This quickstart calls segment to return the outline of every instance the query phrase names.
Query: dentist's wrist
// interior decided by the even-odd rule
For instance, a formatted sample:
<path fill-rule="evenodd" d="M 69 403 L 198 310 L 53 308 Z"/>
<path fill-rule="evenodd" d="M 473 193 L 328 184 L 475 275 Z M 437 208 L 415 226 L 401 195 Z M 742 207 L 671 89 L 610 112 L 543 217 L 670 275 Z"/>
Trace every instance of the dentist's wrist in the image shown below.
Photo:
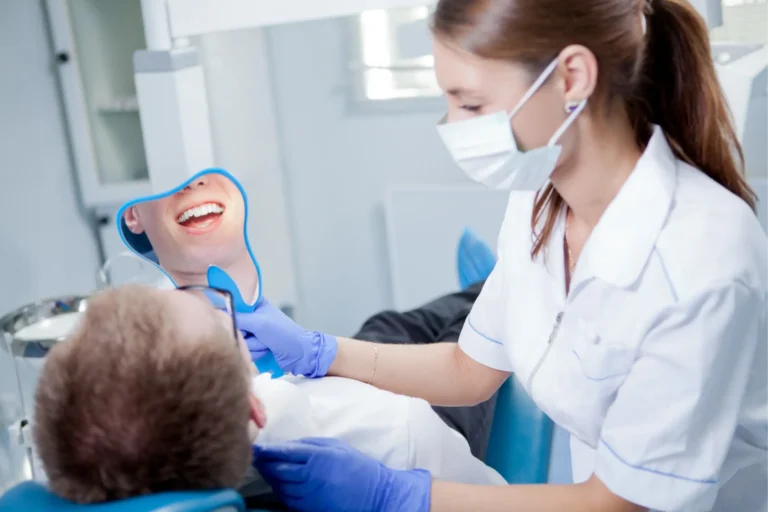
<path fill-rule="evenodd" d="M 378 505 L 377 512 L 398 512 L 406 510 L 410 512 L 429 512 L 431 504 L 432 475 L 427 471 L 419 469 L 413 470 L 389 470 L 385 487 Z"/>
<path fill-rule="evenodd" d="M 323 377 L 328 373 L 329 369 L 337 355 L 338 343 L 336 337 L 314 331 L 310 333 L 312 337 L 312 367 L 308 374 L 303 375 L 309 378 L 318 378 Z"/>

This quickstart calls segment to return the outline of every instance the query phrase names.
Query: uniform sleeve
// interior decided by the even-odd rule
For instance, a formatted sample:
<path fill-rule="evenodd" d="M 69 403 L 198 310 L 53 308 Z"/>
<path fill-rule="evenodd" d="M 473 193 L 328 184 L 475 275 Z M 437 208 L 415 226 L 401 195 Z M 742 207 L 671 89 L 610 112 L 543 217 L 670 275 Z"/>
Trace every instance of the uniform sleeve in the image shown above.
<path fill-rule="evenodd" d="M 511 372 L 512 370 L 504 337 L 505 310 L 508 306 L 508 297 L 510 285 L 506 269 L 515 255 L 510 254 L 509 246 L 516 246 L 510 241 L 516 238 L 517 230 L 526 228 L 533 202 L 533 195 L 514 192 L 510 195 L 497 243 L 497 263 L 486 281 L 465 322 L 459 338 L 459 346 L 471 358 L 484 365 L 497 370 Z M 519 219 L 524 219 L 526 223 L 522 224 Z"/>
<path fill-rule="evenodd" d="M 722 481 L 720 472 L 738 424 L 740 408 L 746 391 L 757 343 L 766 343 L 766 302 L 764 296 L 740 283 L 735 283 L 702 293 L 667 310 L 649 330 L 640 348 L 638 357 L 605 417 L 594 473 L 613 493 L 639 505 L 662 511 L 681 510 L 710 510 Z"/>
<path fill-rule="evenodd" d="M 529 234 L 528 225 L 535 195 L 531 193 L 512 192 L 509 197 L 504 218 L 497 241 L 497 263 L 486 281 L 465 322 L 459 338 L 459 346 L 470 357 L 481 364 L 500 371 L 513 372 L 504 338 L 504 327 L 507 316 L 505 311 L 509 303 L 510 284 L 507 269 L 514 257 L 509 248 L 518 246 L 513 242 L 521 229 Z"/>
<path fill-rule="evenodd" d="M 484 365 L 497 370 L 512 372 L 502 334 L 504 317 L 503 312 L 503 306 L 506 302 L 506 288 L 503 263 L 499 260 L 474 304 L 465 322 L 459 338 L 459 346 L 471 358 Z"/>

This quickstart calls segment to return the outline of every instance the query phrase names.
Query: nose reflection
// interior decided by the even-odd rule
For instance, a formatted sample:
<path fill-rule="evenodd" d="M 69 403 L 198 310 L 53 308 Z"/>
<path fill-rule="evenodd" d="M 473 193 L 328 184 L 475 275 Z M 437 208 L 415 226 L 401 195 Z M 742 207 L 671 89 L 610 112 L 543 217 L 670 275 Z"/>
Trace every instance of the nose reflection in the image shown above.
<path fill-rule="evenodd" d="M 207 176 L 201 176 L 184 188 L 184 191 L 190 191 L 200 187 L 205 186 L 207 185 L 209 180 Z"/>

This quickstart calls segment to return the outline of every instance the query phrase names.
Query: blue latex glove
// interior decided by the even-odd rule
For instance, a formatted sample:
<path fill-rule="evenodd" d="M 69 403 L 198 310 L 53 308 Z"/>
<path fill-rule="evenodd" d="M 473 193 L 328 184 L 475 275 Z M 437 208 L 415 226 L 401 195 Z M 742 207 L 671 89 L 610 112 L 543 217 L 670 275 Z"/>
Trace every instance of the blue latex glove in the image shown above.
<path fill-rule="evenodd" d="M 256 359 L 268 351 L 273 354 L 280 368 L 285 371 L 310 378 L 316 378 L 325 376 L 336 355 L 337 341 L 335 337 L 303 329 L 277 308 L 271 305 L 267 299 L 263 298 L 254 311 L 249 313 L 236 313 L 236 320 L 238 327 L 242 332 L 252 358 Z"/>
<path fill-rule="evenodd" d="M 253 446 L 254 466 L 269 484 L 283 503 L 293 510 L 312 511 L 429 512 L 431 492 L 431 475 L 425 470 L 400 471 L 390 469 L 339 440 L 319 438 L 311 438 L 266 448 Z"/>

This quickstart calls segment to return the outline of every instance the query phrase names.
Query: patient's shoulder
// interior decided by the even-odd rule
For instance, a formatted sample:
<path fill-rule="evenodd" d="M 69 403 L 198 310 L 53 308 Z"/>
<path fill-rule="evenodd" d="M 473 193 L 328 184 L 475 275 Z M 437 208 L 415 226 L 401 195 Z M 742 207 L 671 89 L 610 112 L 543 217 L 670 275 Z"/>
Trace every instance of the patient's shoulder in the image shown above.
<path fill-rule="evenodd" d="M 252 392 L 264 405 L 267 422 L 266 426 L 260 431 L 257 441 L 264 445 L 310 437 L 315 437 L 322 435 L 313 421 L 312 406 L 308 393 L 293 382 L 291 376 L 273 380 L 269 374 L 256 375 L 252 380 Z"/>
<path fill-rule="evenodd" d="M 342 439 L 358 449 L 392 468 L 407 468 L 409 459 L 409 411 L 412 398 L 392 393 L 358 381 L 339 377 L 327 377 L 319 379 L 303 379 L 296 381 L 296 385 L 307 393 L 312 406 L 312 416 L 321 436 Z"/>

